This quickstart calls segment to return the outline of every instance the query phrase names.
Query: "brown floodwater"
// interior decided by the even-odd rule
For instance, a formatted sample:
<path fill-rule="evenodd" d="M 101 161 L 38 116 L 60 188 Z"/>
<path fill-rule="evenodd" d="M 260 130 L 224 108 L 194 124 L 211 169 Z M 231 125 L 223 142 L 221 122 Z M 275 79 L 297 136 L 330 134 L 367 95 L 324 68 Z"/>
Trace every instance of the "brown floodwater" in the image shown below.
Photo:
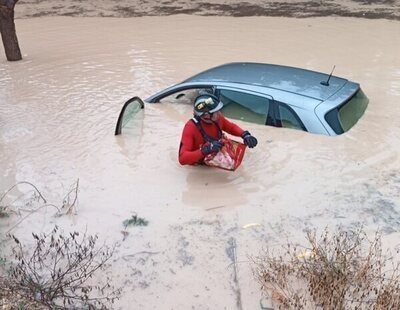
<path fill-rule="evenodd" d="M 304 242 L 304 229 L 343 226 L 352 227 L 362 222 L 369 233 L 379 228 L 384 231 L 386 246 L 397 247 L 400 225 L 400 33 L 399 21 L 335 18 L 292 19 L 288 18 L 254 17 L 244 18 L 179 16 L 126 19 L 57 17 L 16 20 L 17 29 L 24 61 L 7 63 L 0 48 L 0 190 L 4 191 L 17 182 L 26 181 L 35 184 L 51 203 L 60 205 L 71 184 L 79 179 L 79 203 L 74 216 L 53 217 L 54 209 L 45 208 L 31 215 L 11 231 L 23 240 L 31 240 L 31 232 L 49 231 L 55 223 L 66 230 L 79 230 L 97 234 L 108 244 L 119 243 L 110 270 L 116 286 L 124 286 L 123 295 L 115 307 L 125 309 L 188 309 L 257 309 L 261 295 L 249 269 L 249 255 L 255 255 L 265 245 L 275 246 L 285 242 L 287 237 Z M 234 172 L 201 167 L 183 167 L 176 161 L 182 126 L 191 116 L 190 107 L 176 104 L 148 104 L 122 136 L 114 137 L 114 126 L 124 101 L 136 95 L 144 98 L 207 68 L 232 61 L 252 61 L 295 66 L 329 73 L 336 64 L 335 74 L 359 83 L 370 100 L 366 113 L 350 132 L 338 137 L 321 136 L 298 131 L 236 122 L 256 136 L 259 142 L 257 148 L 248 150 L 240 168 Z M 129 234 L 123 241 L 123 221 L 135 213 L 149 220 L 149 226 L 128 228 Z M 7 219 L 0 219 L 1 232 L 9 231 L 25 212 Z M 29 186 L 22 185 L 7 198 L 9 202 L 30 190 Z M 234 276 L 232 248 L 236 249 L 238 276 Z"/>

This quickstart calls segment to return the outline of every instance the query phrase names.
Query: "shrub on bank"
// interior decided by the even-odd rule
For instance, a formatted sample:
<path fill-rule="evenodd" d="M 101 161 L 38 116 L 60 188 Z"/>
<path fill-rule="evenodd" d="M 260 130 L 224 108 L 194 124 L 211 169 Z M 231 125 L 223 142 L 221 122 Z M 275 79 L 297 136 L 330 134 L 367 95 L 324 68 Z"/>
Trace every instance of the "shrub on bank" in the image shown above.
<path fill-rule="evenodd" d="M 301 248 L 291 243 L 285 245 L 280 253 L 274 254 L 269 248 L 262 252 L 260 256 L 253 259 L 255 276 L 260 285 L 263 292 L 278 309 L 323 309 L 327 310 L 356 309 L 400 309 L 400 264 L 396 263 L 391 255 L 383 253 L 381 245 L 381 233 L 376 233 L 373 240 L 369 240 L 365 232 L 360 228 L 353 231 L 346 231 L 340 228 L 335 234 L 330 234 L 326 228 L 321 236 L 317 237 L 315 232 L 308 231 L 307 235 L 308 247 Z"/>

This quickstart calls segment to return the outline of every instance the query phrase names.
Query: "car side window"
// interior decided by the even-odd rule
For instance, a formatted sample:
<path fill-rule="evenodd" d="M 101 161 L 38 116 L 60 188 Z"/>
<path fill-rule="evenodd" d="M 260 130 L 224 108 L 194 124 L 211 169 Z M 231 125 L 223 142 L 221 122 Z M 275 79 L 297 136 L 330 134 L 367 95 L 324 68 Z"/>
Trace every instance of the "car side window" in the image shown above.
<path fill-rule="evenodd" d="M 229 118 L 241 120 L 249 122 L 261 124 L 265 125 L 266 123 L 268 112 L 270 108 L 271 104 L 270 100 L 267 98 L 255 95 L 245 93 L 237 91 L 227 90 L 220 89 L 219 93 L 219 97 L 222 102 L 224 106 L 221 111 L 222 111 L 223 115 Z"/>
<path fill-rule="evenodd" d="M 278 107 L 278 123 L 280 123 L 281 127 L 302 130 L 306 131 L 306 130 L 303 124 L 298 116 L 290 107 L 285 104 L 279 102 Z"/>

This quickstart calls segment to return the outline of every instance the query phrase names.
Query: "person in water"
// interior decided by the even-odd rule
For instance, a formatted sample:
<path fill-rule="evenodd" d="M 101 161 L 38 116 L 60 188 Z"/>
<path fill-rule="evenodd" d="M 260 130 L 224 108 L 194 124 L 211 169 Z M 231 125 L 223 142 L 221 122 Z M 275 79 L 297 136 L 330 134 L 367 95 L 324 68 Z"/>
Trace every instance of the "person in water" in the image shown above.
<path fill-rule="evenodd" d="M 235 136 L 243 138 L 244 144 L 251 148 L 257 146 L 257 139 L 248 132 L 224 117 L 220 111 L 223 105 L 216 96 L 209 94 L 202 94 L 197 96 L 194 102 L 194 117 L 185 124 L 182 135 L 179 151 L 179 161 L 181 165 L 190 165 L 201 164 L 207 154 L 216 153 L 222 148 L 223 144 L 220 140 L 222 136 L 223 131 Z"/>

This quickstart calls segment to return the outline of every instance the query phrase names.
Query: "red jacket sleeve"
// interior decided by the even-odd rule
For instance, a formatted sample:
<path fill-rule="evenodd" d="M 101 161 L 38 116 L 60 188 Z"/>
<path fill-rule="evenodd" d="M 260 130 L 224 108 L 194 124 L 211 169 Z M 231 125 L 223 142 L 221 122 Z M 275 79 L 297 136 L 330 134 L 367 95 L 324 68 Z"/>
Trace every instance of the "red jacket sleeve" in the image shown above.
<path fill-rule="evenodd" d="M 199 147 L 195 142 L 195 132 L 197 129 L 192 121 L 188 121 L 183 129 L 181 141 L 179 152 L 179 161 L 181 165 L 193 165 L 199 162 L 204 156 Z"/>
<path fill-rule="evenodd" d="M 240 137 L 243 134 L 244 130 L 237 125 L 227 119 L 221 115 L 220 114 L 219 124 L 222 130 L 232 135 Z"/>

